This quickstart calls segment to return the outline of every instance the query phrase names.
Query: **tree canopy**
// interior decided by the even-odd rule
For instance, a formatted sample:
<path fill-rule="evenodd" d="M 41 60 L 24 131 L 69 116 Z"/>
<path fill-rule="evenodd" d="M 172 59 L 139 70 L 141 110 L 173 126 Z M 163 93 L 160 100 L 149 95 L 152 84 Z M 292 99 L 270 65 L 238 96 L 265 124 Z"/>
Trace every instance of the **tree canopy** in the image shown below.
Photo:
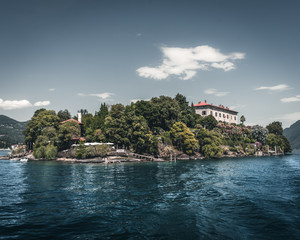
<path fill-rule="evenodd" d="M 24 131 L 26 141 L 30 149 L 34 151 L 34 155 L 43 158 L 51 158 L 59 151 L 69 149 L 73 143 L 84 137 L 87 142 L 113 142 L 117 148 L 125 148 L 140 154 L 163 155 L 159 146 L 163 145 L 172 152 L 174 148 L 188 155 L 199 154 L 209 158 L 222 156 L 226 151 L 241 153 L 253 154 L 255 143 L 259 142 L 265 147 L 267 143 L 270 149 L 276 148 L 285 152 L 291 151 L 290 143 L 282 134 L 282 127 L 280 122 L 273 122 L 265 128 L 258 125 L 252 127 L 243 125 L 246 117 L 242 116 L 240 125 L 218 122 L 213 115 L 202 117 L 195 113 L 194 106 L 187 101 L 186 97 L 179 93 L 173 98 L 166 96 L 154 97 L 147 101 L 141 100 L 126 106 L 118 103 L 111 106 L 104 104 L 93 114 L 84 109 L 79 110 L 82 114 L 81 125 L 75 120 L 70 120 L 71 114 L 67 109 L 61 110 L 56 114 L 53 110 L 40 109 L 35 112 Z M 77 157 L 86 157 L 103 156 L 108 152 L 106 148 L 87 147 L 82 144 L 76 148 Z"/>

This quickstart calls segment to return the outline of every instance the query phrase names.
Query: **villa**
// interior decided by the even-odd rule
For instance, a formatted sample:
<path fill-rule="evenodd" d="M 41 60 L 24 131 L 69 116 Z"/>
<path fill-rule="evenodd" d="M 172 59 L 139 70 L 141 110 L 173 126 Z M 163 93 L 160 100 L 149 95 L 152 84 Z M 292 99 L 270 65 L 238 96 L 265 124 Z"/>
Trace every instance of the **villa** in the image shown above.
<path fill-rule="evenodd" d="M 222 105 L 216 106 L 212 104 L 207 103 L 206 99 L 204 102 L 201 102 L 201 101 L 197 104 L 194 105 L 196 113 L 204 117 L 210 115 L 214 116 L 217 121 L 220 121 L 229 123 L 233 123 L 237 124 L 238 123 L 238 119 L 237 116 L 238 112 L 231 110 L 227 107 L 225 107 Z"/>

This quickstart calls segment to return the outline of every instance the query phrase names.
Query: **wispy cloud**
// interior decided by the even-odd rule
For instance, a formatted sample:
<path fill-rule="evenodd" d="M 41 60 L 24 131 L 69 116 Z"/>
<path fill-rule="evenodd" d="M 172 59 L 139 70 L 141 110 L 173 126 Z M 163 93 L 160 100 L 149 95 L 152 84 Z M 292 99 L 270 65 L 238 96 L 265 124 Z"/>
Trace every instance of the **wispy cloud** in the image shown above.
<path fill-rule="evenodd" d="M 281 102 L 287 103 L 294 102 L 299 102 L 300 100 L 300 95 L 296 95 L 295 97 L 283 98 L 282 97 Z"/>
<path fill-rule="evenodd" d="M 289 86 L 285 84 L 278 84 L 280 85 L 270 86 L 262 86 L 254 89 L 257 90 L 261 90 L 276 91 L 281 91 L 289 89 Z"/>
<path fill-rule="evenodd" d="M 228 95 L 230 92 L 223 92 L 216 90 L 218 89 L 210 88 L 212 89 L 208 89 L 204 91 L 205 94 L 209 94 L 214 95 L 218 97 L 220 97 Z"/>
<path fill-rule="evenodd" d="M 39 107 L 43 106 L 47 106 L 50 105 L 50 101 L 39 101 L 35 103 L 34 102 L 34 106 Z"/>
<path fill-rule="evenodd" d="M 93 96 L 97 97 L 101 99 L 107 99 L 116 94 L 112 93 L 106 92 L 104 93 L 100 93 L 92 94 L 88 94 L 89 96 Z"/>
<path fill-rule="evenodd" d="M 245 106 L 247 105 L 238 104 L 236 105 L 235 105 L 228 107 L 232 110 L 243 108 L 247 107 Z"/>
<path fill-rule="evenodd" d="M 300 118 L 300 112 L 295 112 L 293 113 L 285 114 L 281 116 L 277 117 L 277 119 L 291 121 L 298 121 Z"/>
<path fill-rule="evenodd" d="M 31 107 L 32 105 L 29 101 L 24 99 L 25 100 L 6 100 L 0 99 L 0 108 L 4 109 L 5 110 L 10 110 L 26 108 Z"/>
<path fill-rule="evenodd" d="M 55 88 L 49 88 L 48 91 L 52 92 L 56 90 Z"/>
<path fill-rule="evenodd" d="M 105 92 L 103 93 L 92 93 L 88 94 L 82 93 L 77 93 L 77 96 L 83 97 L 88 96 L 96 97 L 102 100 L 111 100 L 113 99 L 109 99 L 114 95 L 116 94 L 114 93 Z"/>
<path fill-rule="evenodd" d="M 196 75 L 198 70 L 222 69 L 225 71 L 229 71 L 235 69 L 234 61 L 240 59 L 245 59 L 245 53 L 234 52 L 227 55 L 220 52 L 220 50 L 206 45 L 202 45 L 194 48 L 164 47 L 160 48 L 163 54 L 163 60 L 162 64 L 156 67 L 152 67 L 146 66 L 139 68 L 136 70 L 139 76 L 147 78 L 151 78 L 156 80 L 160 80 L 165 79 L 171 75 L 179 76 L 183 80 L 188 80 L 192 78 Z"/>

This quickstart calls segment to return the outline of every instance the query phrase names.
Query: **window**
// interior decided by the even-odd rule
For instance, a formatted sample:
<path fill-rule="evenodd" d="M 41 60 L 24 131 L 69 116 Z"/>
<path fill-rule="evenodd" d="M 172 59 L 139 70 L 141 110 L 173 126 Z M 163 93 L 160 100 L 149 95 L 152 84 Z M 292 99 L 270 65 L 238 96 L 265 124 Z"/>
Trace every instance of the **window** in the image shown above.
<path fill-rule="evenodd" d="M 236 117 L 234 117 L 234 120 L 236 120 Z"/>
<path fill-rule="evenodd" d="M 221 113 L 219 113 L 219 117 L 221 117 Z"/>
<path fill-rule="evenodd" d="M 223 118 L 226 118 L 225 114 L 223 114 Z"/>
<path fill-rule="evenodd" d="M 206 115 L 206 111 L 202 111 L 202 115 Z"/>
<path fill-rule="evenodd" d="M 229 119 L 229 115 L 227 115 L 227 119 Z"/>
<path fill-rule="evenodd" d="M 218 114 L 216 113 L 218 112 L 215 112 L 215 116 L 216 118 Z"/>
<path fill-rule="evenodd" d="M 213 115 L 213 113 L 214 112 L 210 111 L 210 115 Z"/>

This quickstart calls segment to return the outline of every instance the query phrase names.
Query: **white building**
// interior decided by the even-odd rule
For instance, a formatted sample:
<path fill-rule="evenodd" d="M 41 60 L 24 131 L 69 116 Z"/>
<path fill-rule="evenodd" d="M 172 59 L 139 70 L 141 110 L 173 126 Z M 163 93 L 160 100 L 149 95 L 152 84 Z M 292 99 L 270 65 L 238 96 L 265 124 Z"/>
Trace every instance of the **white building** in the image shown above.
<path fill-rule="evenodd" d="M 237 124 L 238 122 L 238 118 L 237 116 L 238 112 L 231 110 L 227 107 L 225 107 L 222 105 L 216 106 L 212 104 L 208 104 L 205 99 L 205 102 L 198 102 L 200 103 L 194 105 L 196 113 L 204 117 L 210 115 L 214 116 L 217 121 L 220 121 L 229 123 L 233 123 Z"/>

